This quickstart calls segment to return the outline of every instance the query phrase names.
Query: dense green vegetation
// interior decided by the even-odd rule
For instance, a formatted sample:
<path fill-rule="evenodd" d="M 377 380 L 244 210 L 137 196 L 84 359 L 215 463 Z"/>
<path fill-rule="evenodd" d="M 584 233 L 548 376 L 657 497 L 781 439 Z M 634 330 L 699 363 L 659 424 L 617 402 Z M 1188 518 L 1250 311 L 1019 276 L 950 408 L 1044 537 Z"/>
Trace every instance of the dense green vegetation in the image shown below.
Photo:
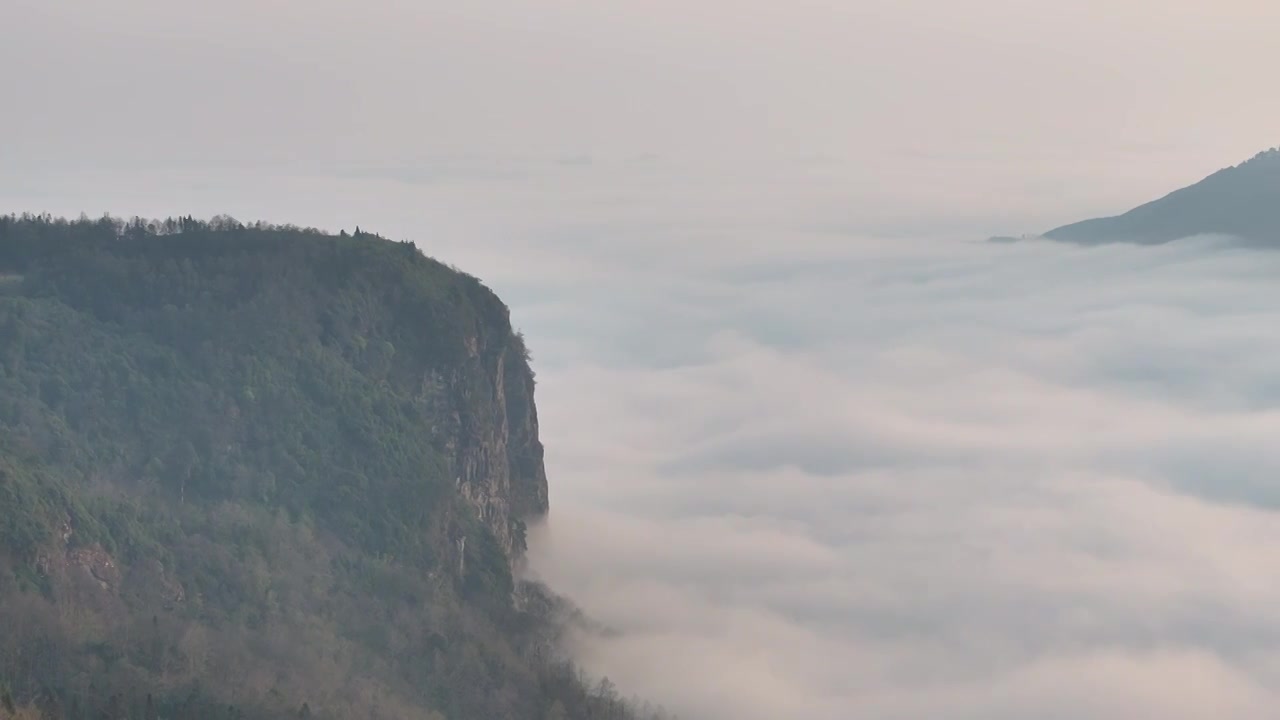
<path fill-rule="evenodd" d="M 365 234 L 331 236 L 312 230 L 186 218 L 154 223 L 0 216 L 0 629 L 0 718 L 28 713 L 48 718 L 617 718 L 649 715 L 620 700 L 609 682 L 589 683 L 555 651 L 567 610 L 553 596 L 515 580 L 503 532 L 456 492 L 458 454 L 489 409 L 465 407 L 485 397 L 484 355 L 519 358 L 502 371 L 532 387 L 526 351 L 501 302 L 476 279 L 425 257 L 413 246 Z M 511 506 L 523 514 L 537 510 L 537 501 L 516 495 Z M 512 460 L 540 472 L 540 451 Z M 512 519 L 518 553 L 523 525 Z"/>
<path fill-rule="evenodd" d="M 1114 217 L 1091 219 L 1054 229 L 1044 235 L 1048 238 L 1089 244 L 1111 242 L 1161 243 L 1200 234 L 1225 234 L 1268 246 L 1280 245 L 1280 149 L 1270 149 L 1239 165 L 1221 170 L 1193 185 Z"/>

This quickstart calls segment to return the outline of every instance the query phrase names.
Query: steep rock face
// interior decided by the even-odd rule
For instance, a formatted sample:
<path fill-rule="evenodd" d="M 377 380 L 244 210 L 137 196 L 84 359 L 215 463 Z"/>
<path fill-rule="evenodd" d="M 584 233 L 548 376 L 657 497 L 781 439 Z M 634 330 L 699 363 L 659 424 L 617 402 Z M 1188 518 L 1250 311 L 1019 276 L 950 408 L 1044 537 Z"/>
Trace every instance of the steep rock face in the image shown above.
<path fill-rule="evenodd" d="M 448 391 L 451 396 L 451 437 L 447 444 L 453 455 L 453 472 L 458 493 L 493 534 L 501 550 L 514 565 L 525 552 L 525 519 L 544 514 L 548 508 L 548 488 L 543 462 L 543 448 L 538 436 L 538 420 L 533 398 L 534 379 L 522 351 L 522 344 L 512 333 L 503 308 L 501 320 L 492 326 L 477 327 L 474 333 L 465 338 L 466 361 L 453 371 Z"/>

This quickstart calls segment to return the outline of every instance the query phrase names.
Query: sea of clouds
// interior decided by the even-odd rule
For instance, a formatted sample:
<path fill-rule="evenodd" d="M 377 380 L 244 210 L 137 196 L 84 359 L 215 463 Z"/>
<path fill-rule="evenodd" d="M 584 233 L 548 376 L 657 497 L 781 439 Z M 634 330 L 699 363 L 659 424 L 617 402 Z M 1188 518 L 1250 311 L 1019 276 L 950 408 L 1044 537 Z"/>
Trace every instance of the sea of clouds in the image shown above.
<path fill-rule="evenodd" d="M 588 668 L 691 718 L 833 720 L 853 718 L 1267 718 L 1280 701 L 1280 399 L 1280 254 L 1240 248 L 1223 239 L 1193 238 L 1161 247 L 1080 247 L 1040 241 L 1003 245 L 958 238 L 882 240 L 795 230 L 785 243 L 673 243 L 643 263 L 619 261 L 517 306 L 517 315 L 532 331 L 554 505 L 549 520 L 532 533 L 533 571 L 616 633 L 580 635 L 574 651 Z"/>
<path fill-rule="evenodd" d="M 1086 0 L 1054 6 L 1008 0 L 581 3 L 342 2 L 205 4 L 196 22 L 174 2 L 8 2 L 0 72 L 15 112 L 1 112 L 0 212 L 231 216 L 382 233 L 477 274 L 508 302 L 534 353 L 553 512 L 531 535 L 532 570 L 616 633 L 580 635 L 573 649 L 584 667 L 633 692 L 701 720 L 1100 720 L 1277 717 L 1280 695 L 1280 256 L 1202 237 L 1159 247 L 986 244 L 985 235 L 1039 230 L 1135 205 L 1271 145 L 1280 94 L 1258 91 L 1272 80 L 1277 4 Z"/>
<path fill-rule="evenodd" d="M 6 207 L 57 212 L 216 213 L 386 233 L 479 276 L 500 293 L 533 350 L 551 493 L 551 515 L 530 533 L 532 571 L 613 632 L 579 634 L 571 650 L 587 670 L 694 720 L 1100 720 L 1273 717 L 1280 697 L 1280 338 L 1280 255 L 1203 237 L 1156 247 L 986 243 L 985 234 L 1052 226 L 1044 198 L 1035 193 L 983 202 L 976 186 L 955 197 L 903 180 L 868 196 L 862 170 L 810 160 L 707 169 L 667 157 L 465 159 L 325 173 L 300 168 L 295 174 L 173 172 L 121 175 L 108 184 L 92 173 L 44 178 L 0 193 Z"/>

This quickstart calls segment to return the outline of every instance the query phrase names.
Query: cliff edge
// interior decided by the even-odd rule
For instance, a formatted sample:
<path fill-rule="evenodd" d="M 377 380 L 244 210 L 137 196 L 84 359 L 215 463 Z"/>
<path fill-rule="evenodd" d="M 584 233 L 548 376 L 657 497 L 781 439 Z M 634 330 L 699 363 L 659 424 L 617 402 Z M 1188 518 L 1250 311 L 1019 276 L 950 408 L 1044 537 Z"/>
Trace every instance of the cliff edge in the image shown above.
<path fill-rule="evenodd" d="M 472 718 L 585 717 L 605 707 L 632 718 L 616 699 L 594 696 L 554 647 L 560 629 L 542 612 L 557 605 L 553 595 L 522 590 L 517 570 L 525 549 L 525 523 L 549 508 L 528 350 L 499 298 L 475 278 L 425 256 L 416 246 L 363 233 L 335 235 L 296 227 L 183 218 L 157 222 L 0 216 L 0 523 L 0 627 L 19 629 L 0 636 L 0 689 L 54 717 L 177 716 L 192 718 Z"/>

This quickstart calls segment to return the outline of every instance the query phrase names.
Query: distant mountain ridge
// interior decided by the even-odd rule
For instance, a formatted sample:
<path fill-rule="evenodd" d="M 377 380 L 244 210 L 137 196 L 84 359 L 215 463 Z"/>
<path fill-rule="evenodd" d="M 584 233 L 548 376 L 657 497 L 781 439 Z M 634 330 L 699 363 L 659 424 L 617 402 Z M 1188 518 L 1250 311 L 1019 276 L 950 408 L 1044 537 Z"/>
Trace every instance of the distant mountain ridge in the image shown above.
<path fill-rule="evenodd" d="M 1194 235 L 1209 234 L 1233 235 L 1251 243 L 1280 246 L 1280 148 L 1271 148 L 1238 165 L 1220 170 L 1198 182 L 1117 216 L 1091 219 L 1060 227 L 1043 234 L 1049 239 L 1086 244 L 1125 242 L 1144 244 L 1159 244 Z"/>

